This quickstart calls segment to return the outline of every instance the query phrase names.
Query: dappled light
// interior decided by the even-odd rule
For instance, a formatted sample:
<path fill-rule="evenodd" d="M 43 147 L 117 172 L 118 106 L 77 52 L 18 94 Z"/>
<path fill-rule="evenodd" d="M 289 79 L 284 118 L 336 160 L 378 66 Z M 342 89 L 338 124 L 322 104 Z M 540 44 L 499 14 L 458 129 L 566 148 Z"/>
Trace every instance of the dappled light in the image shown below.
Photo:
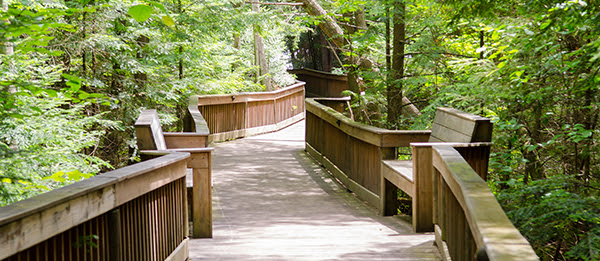
<path fill-rule="evenodd" d="M 338 183 L 322 168 L 315 164 L 304 151 L 304 120 L 278 132 L 216 144 L 213 169 L 214 239 L 194 239 L 190 245 L 190 259 L 195 260 L 215 259 L 222 260 L 432 260 L 438 260 L 432 235 L 412 234 L 410 225 L 391 217 L 376 216 L 376 210 L 366 205 Z"/>

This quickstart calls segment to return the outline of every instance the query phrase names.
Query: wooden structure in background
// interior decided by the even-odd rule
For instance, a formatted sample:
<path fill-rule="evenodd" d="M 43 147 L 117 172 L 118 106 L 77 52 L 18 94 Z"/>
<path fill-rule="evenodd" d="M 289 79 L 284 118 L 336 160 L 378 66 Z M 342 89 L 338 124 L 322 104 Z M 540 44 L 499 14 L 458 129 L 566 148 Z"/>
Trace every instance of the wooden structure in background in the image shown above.
<path fill-rule="evenodd" d="M 431 161 L 431 147 L 437 144 L 443 144 L 455 146 L 461 151 L 466 159 L 482 178 L 486 180 L 492 133 L 492 124 L 489 119 L 450 108 L 438 108 L 433 123 L 429 142 L 416 142 L 410 143 L 412 150 L 412 160 L 401 161 L 397 160 L 386 160 L 382 162 L 381 211 L 382 215 L 396 215 L 399 204 L 397 198 L 397 188 L 403 189 L 412 199 L 412 221 L 413 229 L 417 232 L 430 232 L 434 230 L 432 217 L 433 205 L 432 191 L 433 167 Z"/>
<path fill-rule="evenodd" d="M 212 237 L 212 209 L 211 156 L 212 148 L 206 148 L 207 139 L 207 135 L 195 133 L 182 133 L 175 135 L 172 133 L 163 133 L 159 118 L 156 110 L 143 110 L 135 124 L 136 133 L 138 148 L 143 157 L 152 157 L 169 151 L 186 152 L 191 154 L 190 158 L 187 163 L 187 167 L 192 169 L 193 180 L 191 210 L 192 208 L 192 236 L 199 238 L 208 238 Z M 165 142 L 169 139 L 169 143 Z"/>
<path fill-rule="evenodd" d="M 311 69 L 297 69 L 293 70 L 289 70 L 288 72 L 296 75 L 298 80 L 306 82 L 306 97 L 343 97 L 342 92 L 349 89 L 346 75 L 341 75 L 324 72 Z"/>
<path fill-rule="evenodd" d="M 194 131 L 204 133 L 209 132 L 209 142 L 227 140 L 270 132 L 278 130 L 304 119 L 304 82 L 299 82 L 288 87 L 276 91 L 268 92 L 244 93 L 225 95 L 204 95 L 191 97 L 188 115 L 185 120 L 185 131 L 190 132 Z"/>
<path fill-rule="evenodd" d="M 433 193 L 434 205 L 433 220 L 435 224 L 436 243 L 444 260 L 538 260 L 537 255 L 527 241 L 511 223 L 484 180 L 480 178 L 480 173 L 476 173 L 457 150 L 451 146 L 445 145 L 434 145 L 432 149 L 432 163 L 435 169 L 433 179 Z"/>
<path fill-rule="evenodd" d="M 190 156 L 190 153 L 171 153 L 153 159 L 112 171 L 0 208 L 0 260 L 105 260 L 109 261 L 142 260 L 188 260 L 188 229 L 186 188 L 185 187 L 186 163 Z"/>

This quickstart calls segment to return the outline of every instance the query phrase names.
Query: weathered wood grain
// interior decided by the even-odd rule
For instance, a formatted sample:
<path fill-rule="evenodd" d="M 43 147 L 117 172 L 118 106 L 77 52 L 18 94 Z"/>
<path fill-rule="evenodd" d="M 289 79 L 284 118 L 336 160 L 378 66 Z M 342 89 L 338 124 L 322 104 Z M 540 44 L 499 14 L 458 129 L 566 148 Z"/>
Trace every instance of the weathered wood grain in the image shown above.
<path fill-rule="evenodd" d="M 143 110 L 135 123 L 136 134 L 138 147 L 141 150 L 164 150 L 167 148 L 165 144 L 164 137 L 162 132 L 162 128 L 156 110 Z"/>
<path fill-rule="evenodd" d="M 189 153 L 173 153 L 155 159 L 119 169 L 39 195 L 35 197 L 0 208 L 0 260 L 37 245 L 73 228 L 85 223 L 88 230 L 101 224 L 87 222 L 102 215 L 132 199 L 141 197 L 151 191 L 173 182 L 178 177 L 185 176 L 185 168 Z M 73 243 L 72 239 L 67 244 Z"/>
<path fill-rule="evenodd" d="M 469 165 L 456 150 L 449 146 L 433 146 L 433 165 L 448 188 L 448 192 L 441 193 L 438 191 L 438 201 L 456 200 L 457 208 L 449 209 L 444 213 L 438 213 L 437 220 L 446 219 L 440 225 L 442 234 L 447 234 L 445 230 L 454 228 L 461 223 L 452 212 L 464 213 L 464 221 L 472 234 L 453 240 L 446 235 L 446 241 L 449 247 L 451 256 L 461 259 L 470 256 L 476 251 L 472 248 L 455 244 L 468 241 L 468 236 L 472 236 L 477 248 L 485 251 L 490 260 L 538 260 L 537 256 L 527 241 L 512 224 L 494 197 L 486 183 Z M 453 216 L 449 219 L 445 216 Z"/>

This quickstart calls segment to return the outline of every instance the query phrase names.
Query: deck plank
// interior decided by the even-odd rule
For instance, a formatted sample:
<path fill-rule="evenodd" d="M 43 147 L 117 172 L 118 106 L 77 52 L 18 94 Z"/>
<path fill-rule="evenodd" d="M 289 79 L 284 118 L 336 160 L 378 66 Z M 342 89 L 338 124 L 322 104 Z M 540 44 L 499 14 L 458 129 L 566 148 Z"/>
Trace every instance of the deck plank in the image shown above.
<path fill-rule="evenodd" d="M 378 216 L 376 210 L 364 204 L 336 182 L 304 152 L 304 120 L 279 132 L 215 144 L 213 155 L 213 239 L 190 239 L 190 260 L 441 260 L 433 244 L 434 234 L 413 234 L 411 224 L 397 218 Z"/>

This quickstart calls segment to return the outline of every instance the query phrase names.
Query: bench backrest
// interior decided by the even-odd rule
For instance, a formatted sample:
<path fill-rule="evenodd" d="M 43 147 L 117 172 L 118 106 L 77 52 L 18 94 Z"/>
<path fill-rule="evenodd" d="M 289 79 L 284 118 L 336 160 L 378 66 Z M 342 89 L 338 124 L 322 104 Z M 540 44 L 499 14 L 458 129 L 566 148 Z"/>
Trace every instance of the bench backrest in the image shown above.
<path fill-rule="evenodd" d="M 152 109 L 153 110 L 146 110 L 142 111 L 140 115 L 135 124 L 135 128 L 136 132 L 138 149 L 141 150 L 166 150 L 167 148 L 162 129 L 158 115 L 156 110 Z"/>
<path fill-rule="evenodd" d="M 490 142 L 492 137 L 492 130 L 493 126 L 490 119 L 476 115 L 464 112 L 452 108 L 442 107 L 437 109 L 432 128 L 432 130 L 429 142 Z"/>

